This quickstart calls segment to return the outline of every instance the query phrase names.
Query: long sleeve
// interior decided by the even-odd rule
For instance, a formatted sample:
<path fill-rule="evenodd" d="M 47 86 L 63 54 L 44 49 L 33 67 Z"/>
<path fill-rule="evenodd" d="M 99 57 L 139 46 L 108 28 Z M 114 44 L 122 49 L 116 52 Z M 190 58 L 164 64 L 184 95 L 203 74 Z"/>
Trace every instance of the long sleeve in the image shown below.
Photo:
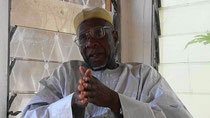
<path fill-rule="evenodd" d="M 22 117 L 25 118 L 73 118 L 71 103 L 73 92 L 69 93 L 71 94 L 66 94 L 66 92 L 65 87 L 67 78 L 69 78 L 68 69 L 62 65 L 55 70 L 51 76 L 40 81 L 41 86 L 42 85 L 41 89 L 42 88 L 35 96 L 26 107 L 24 110 Z"/>
<path fill-rule="evenodd" d="M 145 66 L 143 68 L 142 66 L 141 78 L 145 81 L 142 81 L 141 86 L 140 94 L 139 98 L 135 99 L 132 98 L 122 94 L 119 94 L 119 96 L 123 113 L 124 118 L 140 118 L 138 117 L 145 118 L 192 118 L 191 114 L 189 113 L 185 107 L 181 102 L 165 80 L 156 70 L 151 67 L 143 65 Z"/>
<path fill-rule="evenodd" d="M 40 102 L 42 101 L 40 98 L 40 101 L 36 103 L 32 104 L 26 107 L 25 112 L 23 118 L 73 118 L 72 115 L 73 117 L 71 105 L 72 94 L 70 94 L 70 95 L 59 100 L 51 104 L 49 104 L 45 102 Z"/>

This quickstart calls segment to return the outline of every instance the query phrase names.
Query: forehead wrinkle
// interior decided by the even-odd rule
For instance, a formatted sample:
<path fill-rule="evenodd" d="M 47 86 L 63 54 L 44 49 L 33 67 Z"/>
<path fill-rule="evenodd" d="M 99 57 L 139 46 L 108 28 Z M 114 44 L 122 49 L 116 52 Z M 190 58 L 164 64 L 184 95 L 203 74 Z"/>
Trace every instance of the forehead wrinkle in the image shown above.
<path fill-rule="evenodd" d="M 106 26 L 112 26 L 113 28 L 112 24 L 102 19 L 94 18 L 92 19 L 90 19 L 86 20 L 79 25 L 78 29 L 78 33 L 81 32 L 86 31 L 91 28 L 98 26 L 103 26 L 101 27 Z"/>

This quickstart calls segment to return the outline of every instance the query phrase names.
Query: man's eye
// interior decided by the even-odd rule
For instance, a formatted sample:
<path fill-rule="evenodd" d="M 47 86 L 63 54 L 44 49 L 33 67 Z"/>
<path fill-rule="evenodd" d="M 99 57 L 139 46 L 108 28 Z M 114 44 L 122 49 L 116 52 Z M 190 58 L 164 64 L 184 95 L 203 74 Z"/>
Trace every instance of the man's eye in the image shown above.
<path fill-rule="evenodd" d="M 99 28 L 94 31 L 95 38 L 102 38 L 104 35 L 104 30 L 101 28 Z"/>
<path fill-rule="evenodd" d="M 79 42 L 82 43 L 86 41 L 87 39 L 87 37 L 86 32 L 85 34 L 81 34 L 79 37 Z"/>

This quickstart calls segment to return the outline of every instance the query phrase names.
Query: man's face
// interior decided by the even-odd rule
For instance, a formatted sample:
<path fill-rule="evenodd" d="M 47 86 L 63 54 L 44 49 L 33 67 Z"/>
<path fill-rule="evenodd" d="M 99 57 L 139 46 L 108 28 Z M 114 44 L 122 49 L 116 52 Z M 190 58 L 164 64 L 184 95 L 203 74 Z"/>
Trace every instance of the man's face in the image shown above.
<path fill-rule="evenodd" d="M 82 33 L 83 34 L 86 34 L 86 40 L 83 42 L 86 42 L 85 45 L 81 45 L 80 47 L 80 51 L 86 63 L 94 70 L 104 69 L 111 59 L 112 58 L 114 58 L 111 55 L 113 50 L 115 49 L 111 49 L 114 47 L 114 43 L 112 33 L 113 30 L 111 28 L 103 29 L 105 31 L 103 37 L 97 37 L 97 31 L 101 31 L 99 29 L 105 26 L 109 26 L 110 27 L 109 23 L 106 22 L 106 21 L 99 19 L 92 19 L 84 21 L 79 27 L 77 36 L 80 38 L 78 39 L 80 42 L 83 37 Z"/>

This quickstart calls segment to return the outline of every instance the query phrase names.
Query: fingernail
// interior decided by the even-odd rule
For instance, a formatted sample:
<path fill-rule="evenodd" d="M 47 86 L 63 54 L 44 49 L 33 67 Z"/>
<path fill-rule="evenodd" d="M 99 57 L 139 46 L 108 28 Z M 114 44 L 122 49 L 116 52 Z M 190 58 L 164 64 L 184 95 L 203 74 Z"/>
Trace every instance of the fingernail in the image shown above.
<path fill-rule="evenodd" d="M 81 100 L 83 97 L 83 95 L 80 94 L 79 97 Z"/>
<path fill-rule="evenodd" d="M 80 92 L 80 87 L 78 85 L 78 89 Z"/>
<path fill-rule="evenodd" d="M 88 85 L 86 84 L 84 84 L 84 85 L 86 89 Z"/>
<path fill-rule="evenodd" d="M 85 101 L 83 100 L 82 99 L 82 104 L 85 105 Z"/>

